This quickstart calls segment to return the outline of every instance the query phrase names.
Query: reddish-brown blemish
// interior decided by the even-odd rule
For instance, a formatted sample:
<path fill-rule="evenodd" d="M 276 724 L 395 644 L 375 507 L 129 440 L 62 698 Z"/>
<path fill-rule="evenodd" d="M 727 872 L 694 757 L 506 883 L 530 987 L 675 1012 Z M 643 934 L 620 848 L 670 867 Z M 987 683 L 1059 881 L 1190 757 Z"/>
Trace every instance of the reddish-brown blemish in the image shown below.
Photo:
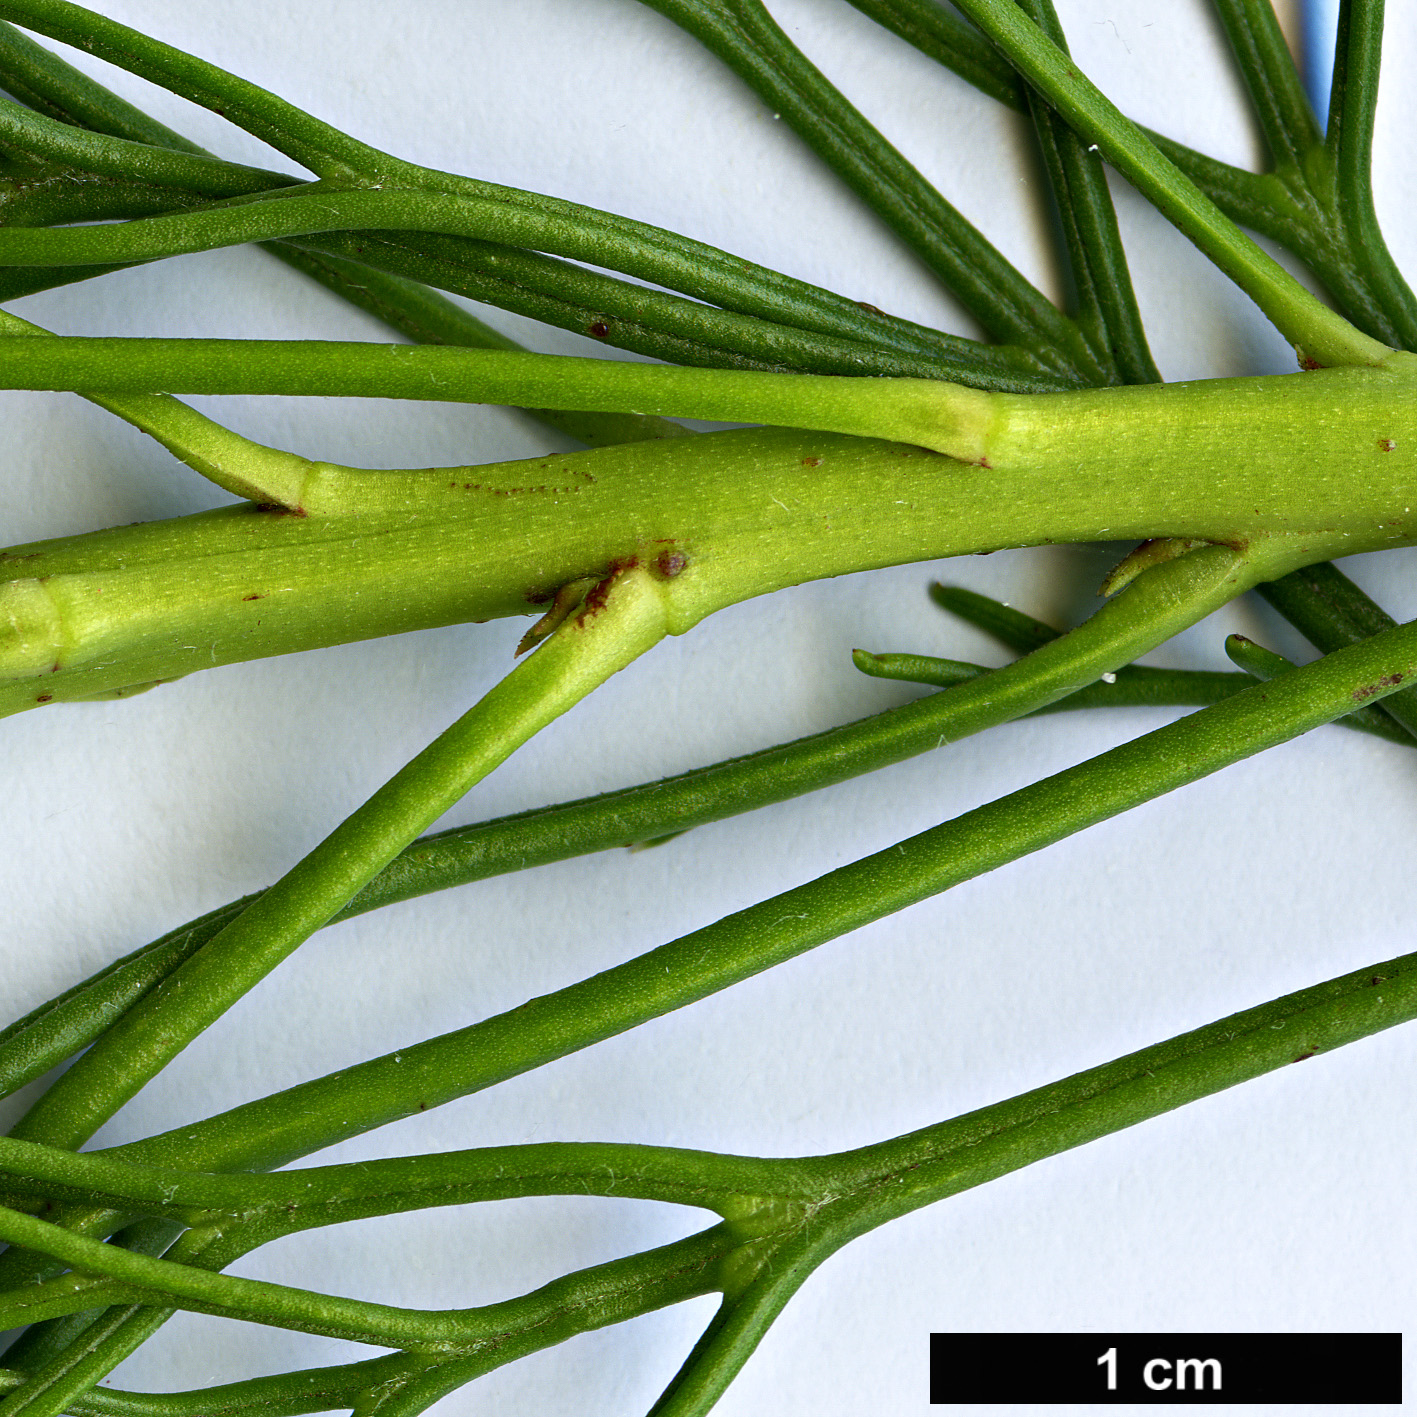
<path fill-rule="evenodd" d="M 681 574 L 688 564 L 688 557 L 683 553 L 677 550 L 665 550 L 660 553 L 657 559 L 656 564 L 660 574 L 666 578 L 673 578 Z"/>
<path fill-rule="evenodd" d="M 1383 690 L 1401 683 L 1405 676 L 1400 673 L 1394 673 L 1383 677 L 1374 684 L 1362 686 L 1352 691 L 1352 698 L 1356 701 L 1361 701 Z"/>
<path fill-rule="evenodd" d="M 609 327 L 604 321 L 596 321 L 589 326 L 589 333 L 593 336 L 599 338 L 607 338 L 609 331 Z"/>
<path fill-rule="evenodd" d="M 867 313 L 880 316 L 884 316 L 885 312 L 872 304 L 862 301 L 856 301 L 858 307 Z"/>
<path fill-rule="evenodd" d="M 613 584 L 622 572 L 636 568 L 639 564 L 638 555 L 612 562 L 607 574 L 587 595 L 576 621 L 577 626 L 582 627 L 604 607 L 608 599 Z"/>
<path fill-rule="evenodd" d="M 1300 368 L 1305 371 L 1314 371 L 1322 369 L 1324 366 L 1307 354 L 1300 354 L 1298 360 Z"/>
<path fill-rule="evenodd" d="M 808 467 L 816 467 L 820 466 L 823 460 L 821 456 L 810 456 L 801 459 L 801 465 Z"/>
<path fill-rule="evenodd" d="M 44 693 L 36 696 L 36 703 L 46 703 L 52 701 L 54 696 L 49 693 Z"/>
<path fill-rule="evenodd" d="M 1378 450 L 1382 452 L 1391 452 L 1395 450 L 1397 446 L 1396 440 L 1392 438 L 1380 438 L 1377 442 Z"/>
<path fill-rule="evenodd" d="M 255 503 L 258 512 L 274 515 L 287 515 L 304 518 L 308 515 L 303 507 L 290 508 L 278 503 Z"/>
<path fill-rule="evenodd" d="M 577 626 L 583 626 L 601 610 L 607 602 L 610 588 L 615 578 L 614 572 L 596 585 L 586 597 L 581 611 L 577 618 Z"/>
<path fill-rule="evenodd" d="M 462 484 L 464 490 L 475 491 L 498 497 L 509 498 L 515 496 L 542 494 L 571 494 L 585 490 L 583 486 L 574 484 L 561 486 L 543 485 L 502 488 L 470 482 Z M 587 472 L 562 469 L 568 474 L 582 479 L 586 485 L 596 483 L 596 478 Z M 457 483 L 450 483 L 450 488 L 456 488 Z"/>
<path fill-rule="evenodd" d="M 987 470 L 992 470 L 992 465 L 987 457 L 980 457 L 977 462 L 977 466 Z"/>
<path fill-rule="evenodd" d="M 1314 1056 L 1317 1050 L 1311 1049 L 1298 1055 L 1291 1060 L 1295 1063 L 1306 1060 Z"/>
<path fill-rule="evenodd" d="M 264 593 L 252 593 L 242 597 L 244 602 L 256 601 L 265 597 Z"/>

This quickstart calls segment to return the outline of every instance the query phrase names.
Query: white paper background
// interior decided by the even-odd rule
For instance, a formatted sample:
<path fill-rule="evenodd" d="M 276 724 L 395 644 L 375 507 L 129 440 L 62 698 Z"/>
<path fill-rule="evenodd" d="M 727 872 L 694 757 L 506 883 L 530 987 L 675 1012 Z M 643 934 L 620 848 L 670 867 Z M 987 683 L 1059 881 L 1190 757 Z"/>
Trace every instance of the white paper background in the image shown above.
<path fill-rule="evenodd" d="M 1417 754 L 1329 728 L 833 944 L 711 1000 L 527 1077 L 324 1154 L 320 1160 L 555 1139 L 619 1140 L 797 1155 L 867 1143 L 985 1104 L 1410 947 Z M 925 1413 L 930 1331 L 1397 1330 L 1412 1317 L 1414 1034 L 1400 1029 L 1201 1103 L 912 1216 L 852 1244 L 806 1284 L 720 1405 L 723 1414 Z M 288 12 L 209 0 L 109 0 L 105 12 L 235 70 L 366 140 L 418 161 L 575 199 L 671 227 L 904 315 L 970 333 L 967 319 L 768 111 L 697 45 L 633 0 L 313 1 Z M 0 914 L 5 1013 L 18 1013 L 175 924 L 275 878 L 508 668 L 520 622 L 459 627 L 213 671 L 128 702 L 58 707 L 5 722 Z M 139 1137 L 516 1005 L 1157 726 L 1166 714 L 1115 711 L 1011 725 L 928 758 L 636 854 L 614 852 L 409 903 L 321 933 L 104 1129 L 103 1144 Z M 942 576 L 1060 622 L 1082 618 L 1119 547 L 1010 553 L 844 579 L 729 610 L 625 672 L 473 792 L 449 824 L 627 784 L 833 725 L 911 695 L 852 670 L 851 646 L 1000 661 L 999 650 L 930 607 L 924 586 Z M 450 1306 L 489 1301 L 699 1228 L 702 1213 L 635 1202 L 543 1200 L 409 1216 L 294 1237 L 256 1254 L 235 1272 L 395 1303 Z M 1038 232 L 1040 190 L 1019 123 L 837 0 L 774 0 L 773 13 L 847 94 L 1035 280 L 1057 286 Z M 125 425 L 65 395 L 1 394 L 7 544 L 188 511 L 226 500 Z M 18 302 L 18 312 L 61 332 L 382 339 L 382 328 L 254 250 L 172 261 Z M 1231 161 L 1254 162 L 1257 150 L 1210 19 L 1198 0 L 1061 3 L 1078 61 L 1135 117 Z M 536 455 L 555 440 L 515 412 L 442 406 L 233 398 L 218 415 L 263 441 L 355 465 L 414 466 Z M 1156 355 L 1168 378 L 1288 370 L 1291 356 L 1254 309 L 1129 191 L 1117 198 Z M 647 1409 L 713 1311 L 708 1298 L 533 1357 L 449 1398 L 443 1412 L 634 1413 Z M 180 1318 L 112 1378 L 117 1387 L 176 1389 L 363 1355 L 367 1349 L 201 1318 Z M 1411 226 L 1413 98 L 1389 78 L 1379 136 L 1379 205 L 1398 259 L 1417 271 Z M 1164 648 L 1154 662 L 1217 668 L 1231 628 L 1301 656 L 1303 644 L 1263 606 L 1244 602 Z M 216 118 L 84 59 L 106 81 L 225 156 L 287 166 Z M 1417 614 L 1412 552 L 1347 565 L 1400 618 Z M 591 342 L 494 313 L 492 320 L 542 350 L 586 350 Z M 1417 50 L 1412 7 L 1391 5 L 1388 75 Z"/>

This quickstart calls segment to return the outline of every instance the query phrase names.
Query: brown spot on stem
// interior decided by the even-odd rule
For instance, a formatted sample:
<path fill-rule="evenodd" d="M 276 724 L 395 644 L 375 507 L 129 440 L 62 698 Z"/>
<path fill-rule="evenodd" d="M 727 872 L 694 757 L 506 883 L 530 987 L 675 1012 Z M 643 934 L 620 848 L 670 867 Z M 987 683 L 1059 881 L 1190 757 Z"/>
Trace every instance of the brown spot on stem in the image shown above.
<path fill-rule="evenodd" d="M 244 602 L 256 601 L 266 597 L 263 593 L 252 593 L 242 597 Z"/>
<path fill-rule="evenodd" d="M 1311 1049 L 1296 1056 L 1291 1061 L 1295 1063 L 1306 1060 L 1314 1056 L 1317 1050 Z"/>
<path fill-rule="evenodd" d="M 589 333 L 596 338 L 605 339 L 609 333 L 609 327 L 604 321 L 596 321 L 589 326 Z"/>
<path fill-rule="evenodd" d="M 1382 678 L 1374 684 L 1362 686 L 1352 691 L 1352 698 L 1356 701 L 1362 701 L 1384 690 L 1401 683 L 1405 676 L 1400 673 L 1393 673 Z"/>
<path fill-rule="evenodd" d="M 511 487 L 498 487 L 472 482 L 462 484 L 463 490 L 474 491 L 501 498 L 542 494 L 560 495 L 578 493 L 585 490 L 586 485 L 595 483 L 595 477 L 588 472 L 566 468 L 561 470 L 581 482 L 558 486 L 548 484 Z M 457 488 L 457 483 L 449 483 L 450 488 Z"/>
<path fill-rule="evenodd" d="M 1298 354 L 1298 362 L 1301 369 L 1307 372 L 1321 370 L 1324 366 L 1307 354 L 1301 351 Z"/>
<path fill-rule="evenodd" d="M 659 572 L 665 579 L 677 577 L 688 566 L 688 557 L 683 553 L 677 550 L 666 550 L 659 553 L 656 563 Z"/>
<path fill-rule="evenodd" d="M 1377 444 L 1378 450 L 1385 453 L 1395 451 L 1398 444 L 1395 439 L 1386 437 L 1377 439 Z"/>
<path fill-rule="evenodd" d="M 612 586 L 620 574 L 639 565 L 639 557 L 633 556 L 613 562 L 608 573 L 586 596 L 576 620 L 576 625 L 582 627 L 603 609 L 608 599 Z"/>
<path fill-rule="evenodd" d="M 804 457 L 801 461 L 801 465 L 808 467 L 817 467 L 821 465 L 823 460 L 821 456 Z"/>
<path fill-rule="evenodd" d="M 885 312 L 872 304 L 862 301 L 856 301 L 858 307 L 867 313 L 879 316 L 884 316 Z"/>
<path fill-rule="evenodd" d="M 36 698 L 36 702 L 42 704 L 52 701 L 54 696 L 50 693 L 41 693 Z"/>
<path fill-rule="evenodd" d="M 615 578 L 615 573 L 613 572 L 595 586 L 586 596 L 582 609 L 577 619 L 577 624 L 583 626 L 590 619 L 597 615 L 607 602 L 610 588 Z"/>

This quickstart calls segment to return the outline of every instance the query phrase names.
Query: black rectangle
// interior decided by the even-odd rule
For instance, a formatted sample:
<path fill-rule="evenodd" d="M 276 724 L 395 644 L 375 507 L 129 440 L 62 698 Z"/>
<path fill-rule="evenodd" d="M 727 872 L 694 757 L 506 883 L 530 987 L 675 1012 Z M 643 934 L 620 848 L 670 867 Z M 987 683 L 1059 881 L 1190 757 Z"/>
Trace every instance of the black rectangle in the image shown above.
<path fill-rule="evenodd" d="M 932 1404 L 1211 1403 L 1397 1404 L 1402 1402 L 1401 1334 L 934 1334 L 930 1346 L 930 1400 Z"/>

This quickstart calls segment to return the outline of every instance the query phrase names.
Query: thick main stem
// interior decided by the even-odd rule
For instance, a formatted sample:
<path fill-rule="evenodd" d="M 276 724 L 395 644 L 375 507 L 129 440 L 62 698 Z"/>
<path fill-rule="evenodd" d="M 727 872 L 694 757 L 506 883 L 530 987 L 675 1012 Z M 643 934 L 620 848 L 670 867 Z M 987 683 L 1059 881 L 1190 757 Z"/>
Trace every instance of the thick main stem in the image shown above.
<path fill-rule="evenodd" d="M 1020 545 L 1119 538 L 1178 538 L 1244 547 L 1283 538 L 1279 573 L 1330 556 L 1408 543 L 1417 537 L 1417 398 L 1412 394 L 1417 357 L 1394 353 L 1383 367 L 1026 397 L 923 381 L 807 379 L 800 397 L 785 380 L 783 414 L 834 417 L 833 400 L 876 399 L 891 443 L 778 429 L 747 430 L 475 468 L 372 473 L 313 463 L 300 491 L 305 516 L 249 506 L 19 548 L 3 555 L 20 575 L 0 587 L 0 712 L 171 678 L 200 667 L 434 625 L 523 613 L 570 583 L 634 561 L 682 569 L 674 594 L 674 632 L 727 604 L 808 580 L 893 564 Z M 427 371 L 423 356 L 462 358 L 471 351 L 367 347 L 390 370 Z M 555 407 L 572 407 L 586 361 L 554 361 Z M 663 411 L 686 412 L 677 377 L 705 378 L 703 371 L 656 370 L 678 390 Z M 65 341 L 23 340 L 40 362 Z"/>

